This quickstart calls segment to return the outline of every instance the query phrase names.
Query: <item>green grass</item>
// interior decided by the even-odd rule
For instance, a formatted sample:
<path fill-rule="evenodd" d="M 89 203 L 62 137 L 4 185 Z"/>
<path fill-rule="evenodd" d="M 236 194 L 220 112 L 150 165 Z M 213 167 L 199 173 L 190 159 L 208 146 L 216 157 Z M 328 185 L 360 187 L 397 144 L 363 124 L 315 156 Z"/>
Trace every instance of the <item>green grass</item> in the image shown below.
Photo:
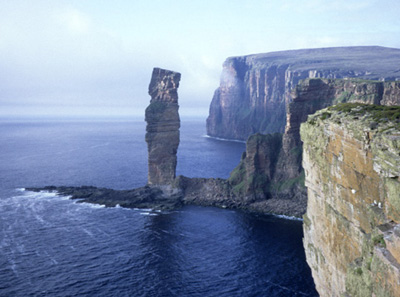
<path fill-rule="evenodd" d="M 330 118 L 331 114 L 332 113 L 327 112 L 323 112 L 320 117 L 321 120 L 326 120 L 324 119 Z"/>
<path fill-rule="evenodd" d="M 375 120 L 380 120 L 384 119 L 393 120 L 400 120 L 400 106 L 389 106 L 369 104 L 351 103 L 344 103 L 333 106 L 329 107 L 328 110 L 335 111 L 339 111 L 349 113 L 352 115 L 361 115 L 366 113 L 370 113 Z"/>
<path fill-rule="evenodd" d="M 372 240 L 374 245 L 378 245 L 382 247 L 386 248 L 386 244 L 384 239 L 383 236 L 384 235 L 378 235 L 372 238 Z"/>
<path fill-rule="evenodd" d="M 350 103 L 342 103 L 344 104 L 339 104 L 328 108 L 329 111 L 336 111 L 346 113 L 352 116 L 361 116 L 369 114 L 375 122 L 380 123 L 391 121 L 395 123 L 396 128 L 400 129 L 400 106 L 387 106 L 370 104 Z"/>

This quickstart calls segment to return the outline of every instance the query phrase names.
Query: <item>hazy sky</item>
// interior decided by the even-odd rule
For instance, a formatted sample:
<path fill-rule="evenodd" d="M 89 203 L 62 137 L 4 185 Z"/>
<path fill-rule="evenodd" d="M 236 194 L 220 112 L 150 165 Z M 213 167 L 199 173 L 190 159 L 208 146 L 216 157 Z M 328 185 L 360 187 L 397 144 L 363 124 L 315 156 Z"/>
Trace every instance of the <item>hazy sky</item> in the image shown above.
<path fill-rule="evenodd" d="M 181 114 L 206 116 L 214 90 L 218 87 L 222 64 L 227 57 L 280 50 L 351 45 L 377 45 L 400 48 L 400 0 L 377 1 L 369 0 L 206 0 L 112 0 L 0 0 L 0 117 L 33 115 L 76 116 L 142 116 L 150 98 L 147 92 L 153 66 L 182 72 L 179 94 Z"/>

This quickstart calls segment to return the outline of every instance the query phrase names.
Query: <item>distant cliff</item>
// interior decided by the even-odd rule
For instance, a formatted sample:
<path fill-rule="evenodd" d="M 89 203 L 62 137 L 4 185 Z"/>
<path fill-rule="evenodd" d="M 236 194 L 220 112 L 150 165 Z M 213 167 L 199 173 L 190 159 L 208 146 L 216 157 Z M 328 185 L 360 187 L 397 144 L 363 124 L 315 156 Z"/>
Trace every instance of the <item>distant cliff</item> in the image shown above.
<path fill-rule="evenodd" d="M 310 117 L 306 123 L 301 125 L 301 137 L 304 142 L 303 162 L 306 185 L 308 189 L 308 203 L 307 212 L 304 218 L 304 244 L 307 261 L 311 269 L 317 289 L 321 297 L 344 296 L 377 296 L 400 296 L 400 117 L 400 107 L 390 107 L 354 104 L 342 104 L 322 110 Z"/>
<path fill-rule="evenodd" d="M 400 49 L 364 46 L 366 47 L 345 47 L 295 50 L 228 58 L 223 65 L 223 70 L 221 76 L 220 87 L 216 90 L 210 106 L 209 116 L 207 120 L 207 134 L 216 137 L 245 140 L 253 133 L 283 133 L 286 123 L 286 107 L 291 101 L 289 94 L 299 81 L 308 78 L 340 78 L 353 77 L 371 80 L 394 80 L 400 78 Z"/>

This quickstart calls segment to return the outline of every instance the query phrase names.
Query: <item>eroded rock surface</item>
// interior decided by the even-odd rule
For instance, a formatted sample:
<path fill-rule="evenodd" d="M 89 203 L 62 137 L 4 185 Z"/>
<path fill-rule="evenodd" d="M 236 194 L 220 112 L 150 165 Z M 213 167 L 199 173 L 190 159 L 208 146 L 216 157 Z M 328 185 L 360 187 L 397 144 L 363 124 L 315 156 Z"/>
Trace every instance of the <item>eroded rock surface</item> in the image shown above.
<path fill-rule="evenodd" d="M 400 296 L 400 133 L 400 107 L 392 107 L 351 104 L 344 104 L 319 111 L 309 118 L 307 122 L 301 125 L 301 137 L 304 142 L 303 161 L 308 192 L 308 203 L 307 212 L 304 218 L 304 244 L 308 264 L 311 268 L 313 277 L 320 296 Z"/>
<path fill-rule="evenodd" d="M 177 154 L 180 138 L 180 119 L 178 111 L 179 110 L 177 90 L 179 86 L 180 77 L 180 73 L 154 67 L 149 88 L 149 94 L 151 98 L 150 104 L 145 111 L 145 119 L 147 123 L 145 139 L 148 145 L 148 184 L 153 185 L 170 185 L 174 180 L 176 176 Z"/>
<path fill-rule="evenodd" d="M 289 92 L 302 80 L 308 78 L 347 78 L 352 77 L 373 80 L 394 80 L 400 78 L 398 67 L 400 60 L 400 49 L 366 46 L 364 47 L 341 47 L 284 51 L 229 58 L 224 62 L 219 88 L 215 92 L 210 107 L 210 112 L 207 121 L 207 131 L 208 135 L 222 138 L 246 140 L 251 134 L 260 133 L 283 133 L 286 123 L 286 106 L 290 101 Z"/>

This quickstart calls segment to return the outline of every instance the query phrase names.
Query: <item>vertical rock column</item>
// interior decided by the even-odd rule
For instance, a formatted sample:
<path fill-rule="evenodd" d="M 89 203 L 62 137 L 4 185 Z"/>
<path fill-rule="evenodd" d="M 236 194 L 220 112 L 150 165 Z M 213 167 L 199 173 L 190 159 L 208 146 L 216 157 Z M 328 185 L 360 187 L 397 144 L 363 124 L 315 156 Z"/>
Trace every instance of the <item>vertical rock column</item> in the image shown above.
<path fill-rule="evenodd" d="M 177 90 L 179 86 L 179 82 L 181 77 L 180 73 L 175 72 L 154 67 L 149 87 L 149 94 L 151 97 L 150 105 L 146 108 L 145 115 L 145 119 L 147 123 L 145 139 L 148 145 L 148 184 L 153 185 L 169 185 L 174 180 L 176 175 L 177 155 L 177 151 L 180 139 L 180 120 L 178 111 L 179 107 Z"/>

